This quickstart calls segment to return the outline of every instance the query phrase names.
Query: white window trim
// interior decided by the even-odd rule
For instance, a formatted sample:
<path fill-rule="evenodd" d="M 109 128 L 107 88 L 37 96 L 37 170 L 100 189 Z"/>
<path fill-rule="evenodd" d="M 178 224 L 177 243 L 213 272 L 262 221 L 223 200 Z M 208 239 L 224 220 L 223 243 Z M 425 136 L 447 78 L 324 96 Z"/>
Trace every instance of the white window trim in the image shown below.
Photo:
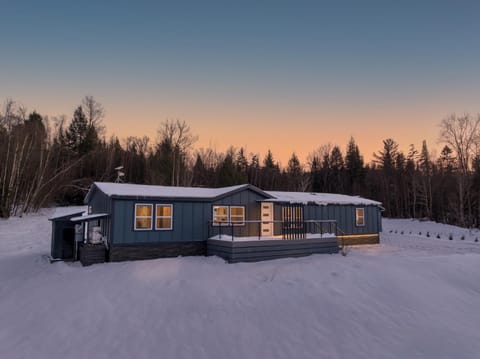
<path fill-rule="evenodd" d="M 245 220 L 246 214 L 245 216 L 246 210 L 245 206 L 237 205 L 233 206 L 229 206 L 229 212 L 228 210 L 229 218 L 229 223 L 230 223 L 235 226 L 245 226 Z M 232 216 L 231 212 L 232 208 L 241 208 L 243 211 L 243 218 L 241 222 L 240 221 L 236 222 L 232 222 Z M 239 217 L 237 214 L 235 217 Z"/>
<path fill-rule="evenodd" d="M 364 227 L 365 225 L 365 208 L 356 208 L 355 211 L 355 222 L 357 227 Z M 363 223 L 364 224 L 360 224 L 357 222 L 359 222 L 358 220 L 361 216 Z M 358 215 L 358 211 L 361 210 L 362 212 L 362 216 Z"/>
<path fill-rule="evenodd" d="M 155 230 L 158 231 L 164 231 L 173 230 L 173 205 L 171 204 L 155 204 Z M 157 219 L 161 219 L 163 218 L 170 218 L 170 227 L 168 228 L 158 228 L 157 225 Z M 159 206 L 166 207 L 170 207 L 170 216 L 158 216 L 157 213 L 157 207 Z"/>
<path fill-rule="evenodd" d="M 153 222 L 153 204 L 141 203 L 137 203 L 135 204 L 134 215 L 134 230 L 137 231 L 145 231 L 152 230 Z M 137 216 L 137 207 L 140 206 L 150 206 L 151 208 L 151 215 L 149 216 Z M 137 218 L 139 219 L 143 219 L 150 218 L 150 228 L 137 228 Z"/>
<path fill-rule="evenodd" d="M 213 205 L 212 208 L 212 225 L 217 226 L 227 226 L 229 221 L 229 206 L 225 205 Z M 215 217 L 219 217 L 219 216 L 215 214 L 215 208 L 217 208 L 219 207 L 228 209 L 226 211 L 227 222 L 215 222 Z"/>
<path fill-rule="evenodd" d="M 212 225 L 215 226 L 232 226 L 230 225 L 239 226 L 245 226 L 246 214 L 246 206 L 238 205 L 231 206 L 225 205 L 213 205 L 212 208 Z M 243 221 L 241 222 L 232 222 L 231 219 L 232 216 L 231 211 L 232 208 L 242 208 L 243 210 Z M 226 213 L 227 221 L 225 222 L 215 222 L 215 217 L 220 217 L 215 215 L 215 208 L 219 208 L 217 207 L 226 208 Z M 234 216 L 237 217 L 239 216 Z"/>

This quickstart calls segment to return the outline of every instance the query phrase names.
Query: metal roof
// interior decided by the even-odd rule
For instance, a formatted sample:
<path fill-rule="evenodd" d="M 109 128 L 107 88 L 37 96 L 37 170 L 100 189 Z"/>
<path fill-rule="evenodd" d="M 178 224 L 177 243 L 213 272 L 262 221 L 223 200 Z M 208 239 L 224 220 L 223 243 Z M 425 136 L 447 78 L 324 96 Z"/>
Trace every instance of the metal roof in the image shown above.
<path fill-rule="evenodd" d="M 83 216 L 79 216 L 71 218 L 70 220 L 73 222 L 83 222 L 88 221 L 94 219 L 103 218 L 111 215 L 107 213 L 95 213 L 97 214 L 92 214 Z"/>

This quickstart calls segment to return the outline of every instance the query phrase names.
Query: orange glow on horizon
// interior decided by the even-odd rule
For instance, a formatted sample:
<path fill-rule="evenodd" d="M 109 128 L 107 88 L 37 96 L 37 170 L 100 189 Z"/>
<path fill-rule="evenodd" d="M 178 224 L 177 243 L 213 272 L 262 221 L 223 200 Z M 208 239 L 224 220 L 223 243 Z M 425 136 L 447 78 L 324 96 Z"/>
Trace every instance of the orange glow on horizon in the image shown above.
<path fill-rule="evenodd" d="M 116 135 L 122 140 L 128 136 L 149 136 L 151 145 L 156 142 L 158 129 L 161 123 L 168 118 L 178 118 L 185 121 L 190 125 L 192 133 L 198 136 L 198 140 L 194 145 L 194 149 L 211 148 L 219 152 L 224 152 L 232 146 L 237 149 L 243 147 L 247 154 L 258 154 L 262 162 L 267 151 L 271 149 L 274 159 L 285 167 L 294 151 L 302 163 L 306 166 L 308 155 L 323 145 L 339 145 L 344 155 L 349 138 L 353 136 L 366 163 L 371 162 L 373 153 L 382 149 L 384 139 L 393 138 L 399 145 L 399 149 L 407 154 L 410 144 L 414 144 L 418 151 L 425 139 L 430 151 L 438 155 L 438 124 L 443 116 L 434 111 L 419 115 L 409 114 L 388 115 L 389 120 L 385 121 L 386 116 L 379 115 L 374 118 L 369 115 L 337 115 L 319 114 L 317 118 L 309 118 L 301 120 L 291 120 L 288 114 L 279 115 L 276 120 L 271 116 L 260 118 L 246 115 L 218 114 L 214 117 L 197 113 L 186 113 L 182 116 L 166 116 L 157 120 L 150 119 L 151 114 L 141 116 L 136 114 L 137 121 L 109 111 L 105 120 L 107 136 Z"/>

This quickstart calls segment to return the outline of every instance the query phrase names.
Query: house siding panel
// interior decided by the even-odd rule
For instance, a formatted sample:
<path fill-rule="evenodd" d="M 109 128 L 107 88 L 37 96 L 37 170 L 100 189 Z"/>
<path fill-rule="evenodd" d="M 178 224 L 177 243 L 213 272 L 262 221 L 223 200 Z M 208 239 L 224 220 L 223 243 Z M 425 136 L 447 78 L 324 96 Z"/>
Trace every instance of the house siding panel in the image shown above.
<path fill-rule="evenodd" d="M 207 239 L 209 234 L 208 221 L 212 221 L 212 211 L 214 205 L 236 205 L 245 206 L 246 220 L 255 220 L 259 218 L 259 205 L 258 201 L 265 198 L 249 189 L 245 190 L 223 198 L 217 201 L 177 201 L 156 199 L 154 200 L 140 200 L 136 201 L 127 199 L 114 199 L 114 219 L 116 224 L 113 234 L 113 244 L 130 244 L 153 243 L 176 242 L 203 241 Z M 155 224 L 155 212 L 152 218 L 153 230 L 134 231 L 134 209 L 136 203 L 144 203 L 151 204 L 155 207 L 156 204 L 173 204 L 173 230 L 154 230 Z M 240 236 L 251 235 L 258 235 L 257 224 L 247 224 L 243 226 L 234 227 L 235 234 Z M 215 228 L 210 228 L 210 235 L 216 234 Z M 230 231 L 230 229 L 224 229 Z"/>
<path fill-rule="evenodd" d="M 211 208 L 215 205 L 221 205 L 234 206 L 236 205 L 245 206 L 245 220 L 260 220 L 260 205 L 259 201 L 266 199 L 259 194 L 249 189 L 246 189 L 240 192 L 235 193 L 218 201 L 211 202 Z M 234 227 L 234 235 L 239 236 L 258 236 L 259 232 L 259 223 L 247 223 L 243 226 L 238 226 Z M 231 228 L 223 228 L 223 233 L 231 234 Z M 215 235 L 218 231 L 218 228 L 211 228 L 211 233 Z M 212 209 L 210 209 L 209 220 L 212 220 Z"/>

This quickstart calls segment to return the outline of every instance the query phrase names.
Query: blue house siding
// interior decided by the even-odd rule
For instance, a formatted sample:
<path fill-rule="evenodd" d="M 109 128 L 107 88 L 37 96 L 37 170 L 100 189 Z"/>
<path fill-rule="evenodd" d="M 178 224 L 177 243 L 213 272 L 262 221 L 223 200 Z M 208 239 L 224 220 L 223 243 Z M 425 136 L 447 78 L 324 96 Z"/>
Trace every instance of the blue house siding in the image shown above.
<path fill-rule="evenodd" d="M 335 204 L 322 205 L 313 203 L 332 203 L 339 195 L 333 199 L 327 194 L 317 194 L 285 192 L 265 192 L 253 186 L 237 186 L 221 189 L 170 188 L 159 186 L 141 186 L 126 184 L 99 183 L 93 186 L 86 198 L 92 213 L 107 213 L 111 215 L 101 221 L 103 234 L 108 238 L 110 260 L 120 260 L 152 258 L 160 256 L 199 255 L 207 253 L 207 239 L 219 233 L 231 235 L 233 230 L 234 237 L 258 237 L 261 233 L 261 202 L 273 202 L 273 217 L 275 221 L 273 235 L 282 235 L 282 203 L 293 206 L 309 201 L 298 198 L 312 197 L 312 203 L 303 206 L 303 220 L 335 220 L 345 236 L 353 244 L 378 242 L 378 234 L 381 230 L 381 208 L 379 202 L 345 196 L 344 203 L 365 203 L 357 205 L 345 204 L 341 205 Z M 212 226 L 213 209 L 215 205 L 234 206 L 243 206 L 245 210 L 245 220 L 254 222 L 236 226 Z M 135 204 L 148 204 L 153 206 L 152 230 L 134 230 Z M 158 204 L 172 205 L 172 230 L 155 230 L 155 206 Z M 365 226 L 356 226 L 356 208 L 364 208 Z M 308 231 L 315 230 L 314 226 L 305 224 Z"/>
<path fill-rule="evenodd" d="M 96 189 L 92 197 L 91 195 L 89 202 L 87 203 L 89 207 L 89 211 L 92 213 L 112 213 L 112 199 L 108 196 L 102 192 Z M 100 221 L 101 229 L 102 234 L 106 236 L 109 243 L 111 243 L 112 223 L 112 218 L 108 217 Z"/>
<path fill-rule="evenodd" d="M 245 206 L 245 220 L 258 221 L 260 218 L 260 201 L 265 200 L 265 197 L 247 188 L 243 191 L 232 194 L 217 201 L 213 201 L 210 205 L 210 216 L 208 220 L 212 220 L 213 212 L 213 206 L 217 205 L 238 206 Z M 234 236 L 258 236 L 260 229 L 260 223 L 247 223 L 242 226 L 234 226 Z M 212 226 L 211 231 L 212 234 L 216 234 L 219 229 Z M 231 233 L 231 228 L 225 228 L 223 233 Z"/>
<path fill-rule="evenodd" d="M 118 199 L 114 201 L 114 220 L 116 224 L 114 228 L 112 244 L 127 244 L 154 243 L 176 241 L 196 241 L 205 240 L 206 237 L 204 232 L 205 225 L 203 225 L 205 214 L 204 208 L 205 204 L 200 202 L 176 202 L 165 200 L 157 200 L 153 201 L 145 200 L 138 201 Z M 155 215 L 152 219 L 153 230 L 134 230 L 135 210 L 135 204 L 152 204 L 155 212 L 155 204 L 171 204 L 173 207 L 173 226 L 172 230 L 155 230 Z"/>
<path fill-rule="evenodd" d="M 382 230 L 379 226 L 381 215 L 379 208 L 376 206 L 371 206 L 335 205 L 317 205 L 312 204 L 304 206 L 304 220 L 335 220 L 339 228 L 347 235 L 360 234 L 368 234 L 377 233 Z M 356 208 L 363 208 L 365 212 L 365 226 L 356 226 Z"/>
<path fill-rule="evenodd" d="M 213 217 L 213 206 L 217 205 L 240 206 L 245 206 L 245 215 L 247 220 L 255 220 L 259 218 L 259 201 L 265 198 L 250 189 L 245 190 L 220 199 L 216 201 L 174 201 L 170 199 L 162 200 L 158 199 L 152 200 L 144 199 L 140 200 L 120 199 L 113 199 L 113 220 L 115 224 L 111 243 L 118 244 L 161 243 L 168 242 L 197 241 L 205 241 L 209 234 L 209 222 Z M 156 204 L 171 204 L 173 208 L 173 230 L 134 230 L 135 210 L 135 204 L 152 204 L 154 209 Z M 248 235 L 258 235 L 258 224 L 247 224 L 243 226 L 235 226 L 235 235 L 243 236 Z M 210 227 L 210 235 L 217 234 L 218 228 Z M 230 228 L 222 228 L 223 233 L 229 233 Z M 153 220 L 153 229 L 155 224 L 155 214 Z"/>

